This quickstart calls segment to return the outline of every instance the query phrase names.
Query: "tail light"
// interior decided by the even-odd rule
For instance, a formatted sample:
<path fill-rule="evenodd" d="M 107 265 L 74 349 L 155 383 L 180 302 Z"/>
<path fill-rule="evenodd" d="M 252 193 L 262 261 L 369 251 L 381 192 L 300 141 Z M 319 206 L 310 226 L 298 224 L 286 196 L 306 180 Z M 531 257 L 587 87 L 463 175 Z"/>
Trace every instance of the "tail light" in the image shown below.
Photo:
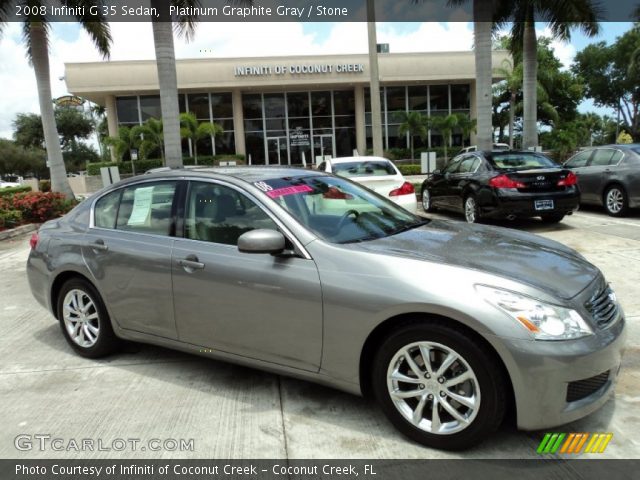
<path fill-rule="evenodd" d="M 500 189 L 505 188 L 526 188 L 525 184 L 519 181 L 514 180 L 504 174 L 494 177 L 489 180 L 489 184 L 491 187 Z"/>
<path fill-rule="evenodd" d="M 32 250 L 34 250 L 37 246 L 39 239 L 39 237 L 38 232 L 34 232 L 36 233 L 33 233 L 29 241 L 29 244 Z"/>
<path fill-rule="evenodd" d="M 329 187 L 329 189 L 323 194 L 323 198 L 326 199 L 333 199 L 348 200 L 353 199 L 353 196 L 344 192 L 343 192 L 339 189 L 335 187 Z"/>
<path fill-rule="evenodd" d="M 577 177 L 574 172 L 569 172 L 565 178 L 564 179 L 560 179 L 557 184 L 559 186 L 572 186 L 577 184 Z"/>
<path fill-rule="evenodd" d="M 408 182 L 404 182 L 402 186 L 396 189 L 392 190 L 389 194 L 389 196 L 397 196 L 402 195 L 415 194 L 415 192 L 414 188 L 412 184 Z"/>

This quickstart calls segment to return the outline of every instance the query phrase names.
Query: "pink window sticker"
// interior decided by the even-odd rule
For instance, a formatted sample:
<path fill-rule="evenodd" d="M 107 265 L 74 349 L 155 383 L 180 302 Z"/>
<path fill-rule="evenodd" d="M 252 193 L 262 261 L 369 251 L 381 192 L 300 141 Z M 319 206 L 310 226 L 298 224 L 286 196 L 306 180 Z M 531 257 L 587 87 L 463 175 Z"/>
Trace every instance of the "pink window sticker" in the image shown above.
<path fill-rule="evenodd" d="M 285 187 L 265 192 L 270 198 L 276 198 L 282 196 L 308 192 L 312 192 L 314 190 L 310 186 L 306 185 L 298 185 L 296 186 Z"/>

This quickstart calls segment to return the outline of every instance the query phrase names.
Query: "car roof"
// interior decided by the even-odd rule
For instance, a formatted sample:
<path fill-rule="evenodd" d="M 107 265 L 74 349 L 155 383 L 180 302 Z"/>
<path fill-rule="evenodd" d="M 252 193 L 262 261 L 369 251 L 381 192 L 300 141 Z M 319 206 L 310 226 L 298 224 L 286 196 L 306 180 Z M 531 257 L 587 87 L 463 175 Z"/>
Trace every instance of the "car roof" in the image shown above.
<path fill-rule="evenodd" d="M 329 161 L 333 164 L 345 163 L 350 162 L 360 162 L 379 161 L 383 161 L 387 162 L 391 161 L 383 157 L 373 156 L 353 156 L 349 157 L 341 157 L 333 158 Z"/>
<path fill-rule="evenodd" d="M 205 166 L 196 168 L 173 168 L 156 169 L 144 177 L 149 178 L 157 178 L 178 177 L 186 175 L 206 178 L 210 178 L 216 176 L 226 176 L 231 177 L 251 183 L 256 181 L 267 180 L 276 178 L 291 177 L 316 176 L 327 175 L 323 173 L 308 169 L 301 168 L 274 166 L 246 166 L 218 167 Z M 141 177 L 133 177 L 131 180 L 139 179 Z"/>

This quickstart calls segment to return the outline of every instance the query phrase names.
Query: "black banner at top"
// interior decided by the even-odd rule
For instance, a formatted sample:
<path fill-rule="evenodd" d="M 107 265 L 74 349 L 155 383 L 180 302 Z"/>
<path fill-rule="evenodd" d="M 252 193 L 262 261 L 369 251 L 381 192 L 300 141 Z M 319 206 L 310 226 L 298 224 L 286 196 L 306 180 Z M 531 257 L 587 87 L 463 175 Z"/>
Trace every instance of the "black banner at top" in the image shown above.
<path fill-rule="evenodd" d="M 183 1 L 161 0 L 85 0 L 71 1 L 49 0 L 0 0 L 0 20 L 12 22 L 45 20 L 51 22 L 93 21 L 123 22 L 174 21 L 194 20 L 202 22 L 364 22 L 374 18 L 379 22 L 466 22 L 474 20 L 474 3 L 477 4 L 475 19 L 481 21 L 515 21 L 514 12 L 524 12 L 528 0 L 469 0 L 462 2 L 447 0 L 233 0 L 199 0 Z M 640 21 L 640 0 L 587 0 L 595 14 L 595 20 L 604 22 Z M 573 2 L 558 2 L 554 0 L 534 2 L 545 7 L 535 12 L 537 21 L 585 22 L 585 10 L 565 7 Z M 369 4 L 374 5 L 372 17 Z"/>

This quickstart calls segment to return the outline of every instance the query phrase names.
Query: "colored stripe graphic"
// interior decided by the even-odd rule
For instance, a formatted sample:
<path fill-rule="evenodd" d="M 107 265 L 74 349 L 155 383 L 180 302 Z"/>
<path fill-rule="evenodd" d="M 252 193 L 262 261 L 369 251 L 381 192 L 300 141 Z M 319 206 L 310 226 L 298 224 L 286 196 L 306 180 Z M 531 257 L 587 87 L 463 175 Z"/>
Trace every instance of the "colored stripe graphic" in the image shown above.
<path fill-rule="evenodd" d="M 584 453 L 596 453 L 600 454 L 604 452 L 613 436 L 613 433 L 577 433 L 573 432 L 568 434 L 562 433 L 546 433 L 537 449 L 537 454 L 555 454 L 556 452 L 562 454 L 578 454 L 583 451 L 585 445 Z"/>

